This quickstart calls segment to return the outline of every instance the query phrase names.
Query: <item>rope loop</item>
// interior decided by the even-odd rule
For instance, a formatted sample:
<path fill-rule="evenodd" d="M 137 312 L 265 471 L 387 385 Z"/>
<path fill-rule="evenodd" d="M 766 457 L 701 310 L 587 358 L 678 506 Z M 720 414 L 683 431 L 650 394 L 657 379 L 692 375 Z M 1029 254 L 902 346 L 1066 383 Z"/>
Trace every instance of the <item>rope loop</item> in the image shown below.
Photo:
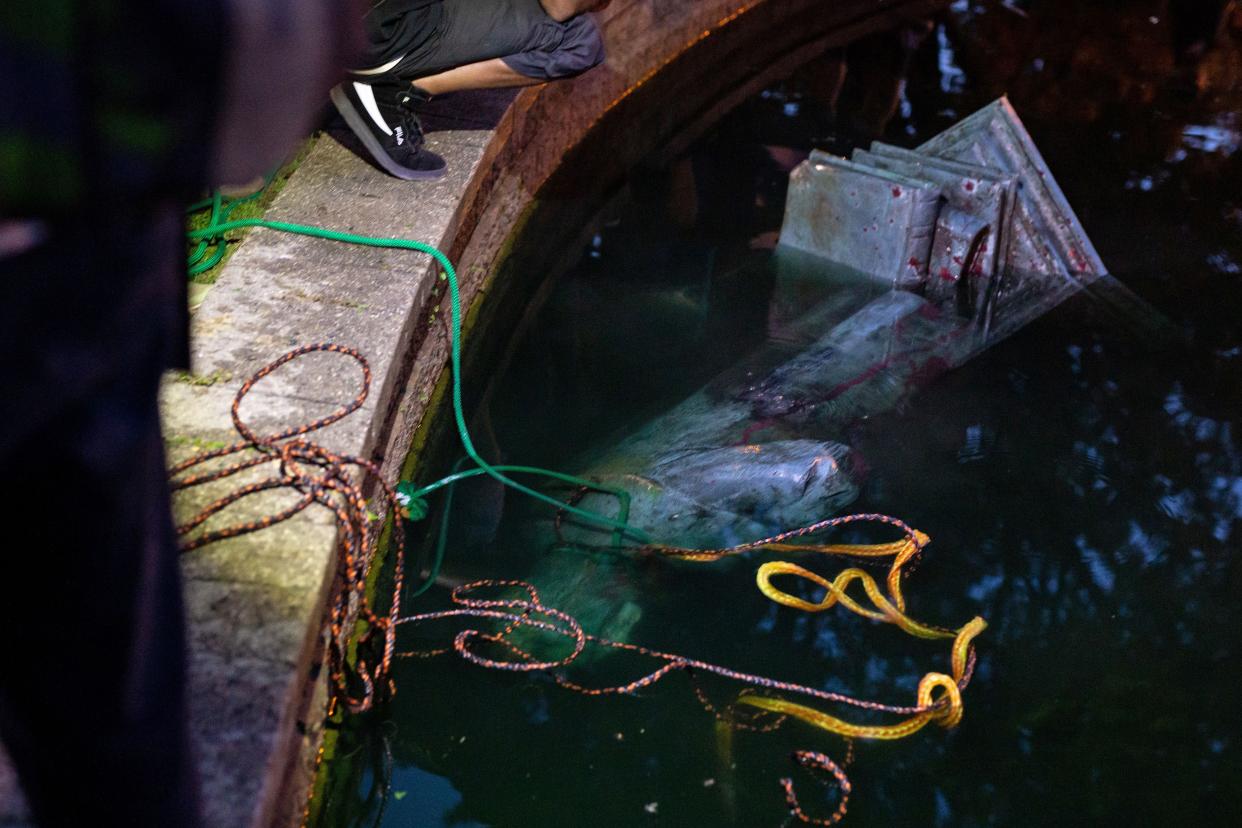
<path fill-rule="evenodd" d="M 232 402 L 231 417 L 240 441 L 220 449 L 200 453 L 170 469 L 170 488 L 177 492 L 216 482 L 274 463 L 274 476 L 239 486 L 206 506 L 177 529 L 185 552 L 219 541 L 266 529 L 289 519 L 316 504 L 331 511 L 335 517 L 339 555 L 338 585 L 330 602 L 328 664 L 336 695 L 354 712 L 369 709 L 376 701 L 377 687 L 392 688 L 389 676 L 395 652 L 395 634 L 404 569 L 404 532 L 393 532 L 396 569 L 391 609 L 387 618 L 374 613 L 366 596 L 366 579 L 376 552 L 363 483 L 367 476 L 378 482 L 383 500 L 393 513 L 401 511 L 396 492 L 381 478 L 379 468 L 370 460 L 331 451 L 306 436 L 338 422 L 362 408 L 370 391 L 372 376 L 368 362 L 358 350 L 328 342 L 297 347 L 261 368 L 241 385 Z M 295 360 L 311 353 L 328 353 L 348 357 L 360 366 L 362 384 L 352 401 L 325 416 L 262 437 L 241 418 L 240 406 L 256 384 Z M 294 503 L 275 514 L 190 536 L 211 519 L 250 496 L 283 489 L 300 495 Z M 351 608 L 368 628 L 357 642 L 354 668 L 348 669 Z M 233 457 L 240 458 L 222 467 L 208 468 L 207 463 Z"/>
<path fill-rule="evenodd" d="M 806 824 L 821 826 L 832 826 L 840 822 L 846 816 L 852 786 L 848 777 L 842 768 L 825 754 L 798 749 L 792 756 L 793 761 L 800 766 L 812 772 L 816 771 L 830 775 L 840 793 L 840 800 L 834 813 L 826 818 L 811 817 L 803 810 L 795 793 L 793 780 L 788 777 L 780 779 L 780 785 L 784 789 L 786 800 L 792 814 Z"/>
<path fill-rule="evenodd" d="M 369 395 L 372 375 L 368 361 L 357 349 L 326 342 L 299 346 L 260 369 L 241 386 L 232 403 L 231 412 L 234 427 L 244 440 L 256 447 L 269 447 L 280 441 L 319 430 L 336 423 L 360 409 Z M 348 357 L 356 362 L 362 373 L 362 386 L 351 402 L 328 415 L 304 424 L 292 426 L 276 434 L 261 438 L 243 421 L 240 415 L 241 404 L 257 384 L 283 367 L 301 357 L 316 352 L 340 354 Z M 314 446 L 303 441 L 302 446 Z"/>
<path fill-rule="evenodd" d="M 900 583 L 908 565 L 918 559 L 930 538 L 896 518 L 871 513 L 834 518 L 757 541 L 723 549 L 703 550 L 655 543 L 629 521 L 629 493 L 537 467 L 491 466 L 476 451 L 466 425 L 461 386 L 462 305 L 457 275 L 446 254 L 434 247 L 414 240 L 377 238 L 282 222 L 254 219 L 231 221 L 218 194 L 202 206 L 212 206 L 211 226 L 187 235 L 200 244 L 191 261 L 195 273 L 214 265 L 224 254 L 223 244 L 207 259 L 207 248 L 231 230 L 256 227 L 351 244 L 421 252 L 439 264 L 448 287 L 452 410 L 465 454 L 477 466 L 418 489 L 390 487 L 372 460 L 334 453 L 305 437 L 362 409 L 373 379 L 366 359 L 355 349 L 330 343 L 309 344 L 289 351 L 247 379 L 232 402 L 231 417 L 240 442 L 195 456 L 170 470 L 170 488 L 175 491 L 212 483 L 275 462 L 277 475 L 237 487 L 209 505 L 178 528 L 185 551 L 275 525 L 318 503 L 335 516 L 340 552 L 338 582 L 330 607 L 329 668 L 335 690 L 330 705 L 342 702 L 353 712 L 371 709 L 381 691 L 393 692 L 391 672 L 398 626 L 463 617 L 488 622 L 488 628 L 459 630 L 450 649 L 400 654 L 430 656 L 451 652 L 481 667 L 518 672 L 550 671 L 561 686 L 588 695 L 635 694 L 677 671 L 739 682 L 745 687 L 734 704 L 720 711 L 695 687 L 706 707 L 731 726 L 739 723 L 734 711 L 743 704 L 759 710 L 754 727 L 773 730 L 791 716 L 847 738 L 895 739 L 910 735 L 931 721 L 953 728 L 962 720 L 961 692 L 971 680 L 976 660 L 972 641 L 987 625 L 978 617 L 957 632 L 916 622 L 908 616 Z M 771 562 L 761 566 L 755 580 L 766 596 L 785 606 L 815 613 L 839 604 L 865 617 L 895 625 L 914 636 L 932 639 L 953 638 L 952 675 L 929 673 L 920 681 L 916 706 L 895 706 L 751 674 L 683 656 L 589 635 L 571 615 L 543 604 L 533 586 L 519 581 L 479 581 L 453 590 L 454 609 L 400 617 L 400 603 L 404 582 L 404 531 L 392 532 L 396 563 L 390 612 L 380 618 L 367 600 L 367 575 L 374 560 L 373 535 L 362 483 L 351 479 L 351 473 L 376 479 L 389 512 L 420 521 L 428 515 L 427 494 L 469 477 L 486 474 L 506 486 L 556 508 L 558 530 L 564 514 L 613 531 L 613 551 L 624 550 L 626 538 L 641 545 L 630 550 L 695 562 L 709 562 L 758 550 L 833 555 L 865 559 L 892 559 L 885 593 L 867 572 L 848 568 L 831 581 L 791 562 Z M 261 438 L 240 416 L 240 405 L 256 384 L 299 357 L 315 352 L 335 353 L 353 359 L 361 369 L 363 385 L 353 400 L 329 415 Z M 651 658 L 660 664 L 648 674 L 617 686 L 590 688 L 572 682 L 565 672 L 590 644 Z M 284 488 L 299 493 L 296 502 L 274 515 L 188 537 L 215 516 L 249 496 Z M 792 811 L 805 823 L 832 826 L 844 816 L 851 785 L 843 770 L 824 754 L 800 751 L 793 757 L 803 768 L 832 775 L 842 793 L 838 809 L 828 820 L 811 819 L 798 805 L 791 779 L 780 780 Z M 854 522 L 875 522 L 899 529 L 902 540 L 868 546 L 789 543 Z M 911 718 L 893 726 L 856 725 L 774 695 L 780 693 Z M 572 641 L 571 652 L 562 658 L 539 658 L 512 639 L 522 627 Z M 575 496 L 564 502 L 512 479 L 510 473 L 533 474 L 579 488 Z M 809 602 L 771 585 L 776 575 L 793 575 L 825 589 L 820 601 Z M 620 509 L 615 517 L 580 509 L 576 504 L 586 490 L 616 496 Z M 368 630 L 357 641 L 354 668 L 347 671 L 352 609 Z M 522 590 L 526 598 L 477 598 L 472 594 L 486 587 Z M 493 659 L 478 653 L 479 641 L 507 651 L 513 659 Z M 224 468 L 198 470 L 212 460 L 250 453 Z M 871 609 L 846 591 L 854 582 L 861 583 Z M 418 594 L 430 587 L 440 564 L 438 559 Z"/>

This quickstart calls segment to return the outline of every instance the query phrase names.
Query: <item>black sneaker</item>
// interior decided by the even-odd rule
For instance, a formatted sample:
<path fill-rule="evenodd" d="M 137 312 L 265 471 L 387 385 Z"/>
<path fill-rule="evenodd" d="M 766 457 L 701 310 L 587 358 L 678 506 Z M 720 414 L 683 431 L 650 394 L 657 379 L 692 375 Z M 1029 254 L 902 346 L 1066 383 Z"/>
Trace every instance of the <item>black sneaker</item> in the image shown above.
<path fill-rule="evenodd" d="M 435 179 L 444 175 L 447 165 L 442 157 L 425 148 L 423 130 L 415 110 L 417 105 L 430 99 L 409 84 L 370 84 L 348 81 L 331 89 L 331 100 L 349 126 L 380 166 L 396 177 L 407 180 Z"/>

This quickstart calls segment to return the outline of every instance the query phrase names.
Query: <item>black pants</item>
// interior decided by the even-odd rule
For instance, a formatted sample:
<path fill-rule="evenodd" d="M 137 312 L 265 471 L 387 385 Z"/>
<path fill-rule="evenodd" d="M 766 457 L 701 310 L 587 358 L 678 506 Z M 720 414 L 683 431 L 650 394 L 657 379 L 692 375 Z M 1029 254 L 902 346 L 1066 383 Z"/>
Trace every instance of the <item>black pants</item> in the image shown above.
<path fill-rule="evenodd" d="M 368 17 L 368 33 L 371 43 L 357 81 L 393 77 L 403 80 L 413 80 L 472 63 L 499 58 L 518 73 L 541 81 L 575 76 L 601 63 L 605 54 L 599 29 L 591 15 L 581 15 L 561 23 L 548 16 L 538 0 L 444 0 L 429 4 L 423 0 L 392 0 L 376 5 Z"/>
<path fill-rule="evenodd" d="M 59 292 L 59 306 L 48 297 L 20 318 L 0 313 L 13 337 L 4 359 L 20 357 L 27 370 L 45 353 L 54 365 L 79 352 L 68 345 L 91 330 L 85 318 L 91 312 L 112 317 L 126 308 L 140 316 L 116 320 L 129 325 L 128 346 L 104 338 L 80 353 L 98 355 L 91 365 L 73 359 L 62 383 L 47 381 L 47 365 L 31 376 L 9 376 L 6 398 L 21 406 L 2 405 L 10 438 L 0 442 L 0 470 L 7 484 L 0 512 L 8 535 L 1 556 L 0 628 L 5 642 L 0 657 L 0 736 L 15 765 L 35 819 L 41 826 L 197 826 L 197 785 L 190 755 L 185 697 L 185 636 L 178 554 L 171 517 L 156 399 L 160 371 L 169 360 L 152 334 L 160 298 L 135 272 L 157 272 L 152 262 L 169 259 L 155 243 L 169 234 L 142 237 L 138 232 L 63 240 L 19 259 L 0 263 L 6 289 L 37 295 L 39 286 Z M 98 297 L 87 290 L 92 269 L 106 282 Z M 174 223 L 169 254 L 183 256 L 183 243 Z M 70 393 L 70 377 L 90 382 L 89 390 Z"/>

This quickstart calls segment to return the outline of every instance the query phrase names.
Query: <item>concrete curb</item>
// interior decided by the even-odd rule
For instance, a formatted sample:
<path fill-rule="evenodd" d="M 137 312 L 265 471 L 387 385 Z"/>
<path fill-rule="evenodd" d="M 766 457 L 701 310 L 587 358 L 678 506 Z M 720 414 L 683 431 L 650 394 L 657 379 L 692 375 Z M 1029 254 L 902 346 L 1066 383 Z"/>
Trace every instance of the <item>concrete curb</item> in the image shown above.
<path fill-rule="evenodd" d="M 292 735 L 304 729 L 303 690 L 317 658 L 319 632 L 334 574 L 335 529 L 328 511 L 314 508 L 287 523 L 186 555 L 183 566 L 190 631 L 192 729 L 199 747 L 208 825 L 271 825 Z M 170 379 L 164 387 L 163 406 L 172 462 L 185 458 L 198 445 L 236 440 L 228 408 L 239 386 L 258 368 L 298 344 L 329 341 L 352 346 L 366 354 L 374 372 L 373 392 L 362 410 L 311 438 L 337 452 L 374 457 L 383 407 L 397 395 L 404 352 L 421 309 L 428 304 L 434 277 L 427 256 L 407 252 L 374 250 L 259 230 L 246 241 L 194 317 L 193 373 L 203 384 Z M 322 136 L 267 215 L 276 220 L 304 222 L 367 235 L 400 236 L 448 246 L 459 200 L 482 159 L 489 135 L 481 131 L 459 131 L 434 135 L 430 144 L 449 159 L 452 171 L 445 179 L 418 187 L 418 208 L 407 210 L 411 187 L 372 168 L 330 136 Z M 325 415 L 355 397 L 360 373 L 348 359 L 313 354 L 258 386 L 242 414 L 262 434 Z M 287 493 L 258 495 L 217 521 L 220 526 L 275 511 L 291 499 Z M 233 479 L 175 499 L 180 519 L 238 484 Z"/>

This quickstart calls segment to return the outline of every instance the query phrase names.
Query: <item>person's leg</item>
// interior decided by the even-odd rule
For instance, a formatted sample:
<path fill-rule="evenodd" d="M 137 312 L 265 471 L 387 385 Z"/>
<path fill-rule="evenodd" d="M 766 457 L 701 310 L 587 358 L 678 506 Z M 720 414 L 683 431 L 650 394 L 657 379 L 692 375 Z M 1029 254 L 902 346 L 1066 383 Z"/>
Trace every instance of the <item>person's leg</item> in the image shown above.
<path fill-rule="evenodd" d="M 418 88 L 434 94 L 478 88 L 494 88 L 501 85 L 520 86 L 574 77 L 599 64 L 604 58 L 603 41 L 597 24 L 591 15 L 579 14 L 564 21 L 554 19 L 538 0 L 445 0 L 446 26 L 442 40 L 420 65 L 404 66 L 400 77 L 409 80 Z"/>
<path fill-rule="evenodd" d="M 469 64 L 410 81 L 413 86 L 431 96 L 478 89 L 509 88 L 536 85 L 545 81 L 524 75 L 513 69 L 500 57 L 490 60 Z"/>
<path fill-rule="evenodd" d="M 527 38 L 524 49 L 495 58 L 459 66 L 438 73 L 416 77 L 412 81 L 414 87 L 432 96 L 473 89 L 525 86 L 574 77 L 587 71 L 602 62 L 604 55 L 603 41 L 594 19 L 585 14 L 563 23 L 550 23 L 544 19 L 532 28 L 536 34 Z"/>
<path fill-rule="evenodd" d="M 123 825 L 192 827 L 199 824 L 197 785 L 190 751 L 185 700 L 184 627 L 178 555 L 170 511 L 156 400 L 158 364 L 148 365 L 129 366 L 130 373 L 54 418 L 1 460 L 7 476 L 24 494 L 0 507 L 9 528 L 24 526 L 6 553 L 6 597 L 0 604 L 0 624 L 6 632 L 5 666 L 0 671 L 0 734 L 13 760 L 39 826 Z"/>
<path fill-rule="evenodd" d="M 581 14 L 564 22 L 554 19 L 538 0 L 444 0 L 441 32 L 413 54 L 398 58 L 383 70 L 361 70 L 354 79 L 333 91 L 333 102 L 375 160 L 391 174 L 408 179 L 436 177 L 444 172 L 443 160 L 423 149 L 421 124 L 417 119 L 417 109 L 434 95 L 474 89 L 526 86 L 578 75 L 603 60 L 603 41 L 592 17 Z"/>

